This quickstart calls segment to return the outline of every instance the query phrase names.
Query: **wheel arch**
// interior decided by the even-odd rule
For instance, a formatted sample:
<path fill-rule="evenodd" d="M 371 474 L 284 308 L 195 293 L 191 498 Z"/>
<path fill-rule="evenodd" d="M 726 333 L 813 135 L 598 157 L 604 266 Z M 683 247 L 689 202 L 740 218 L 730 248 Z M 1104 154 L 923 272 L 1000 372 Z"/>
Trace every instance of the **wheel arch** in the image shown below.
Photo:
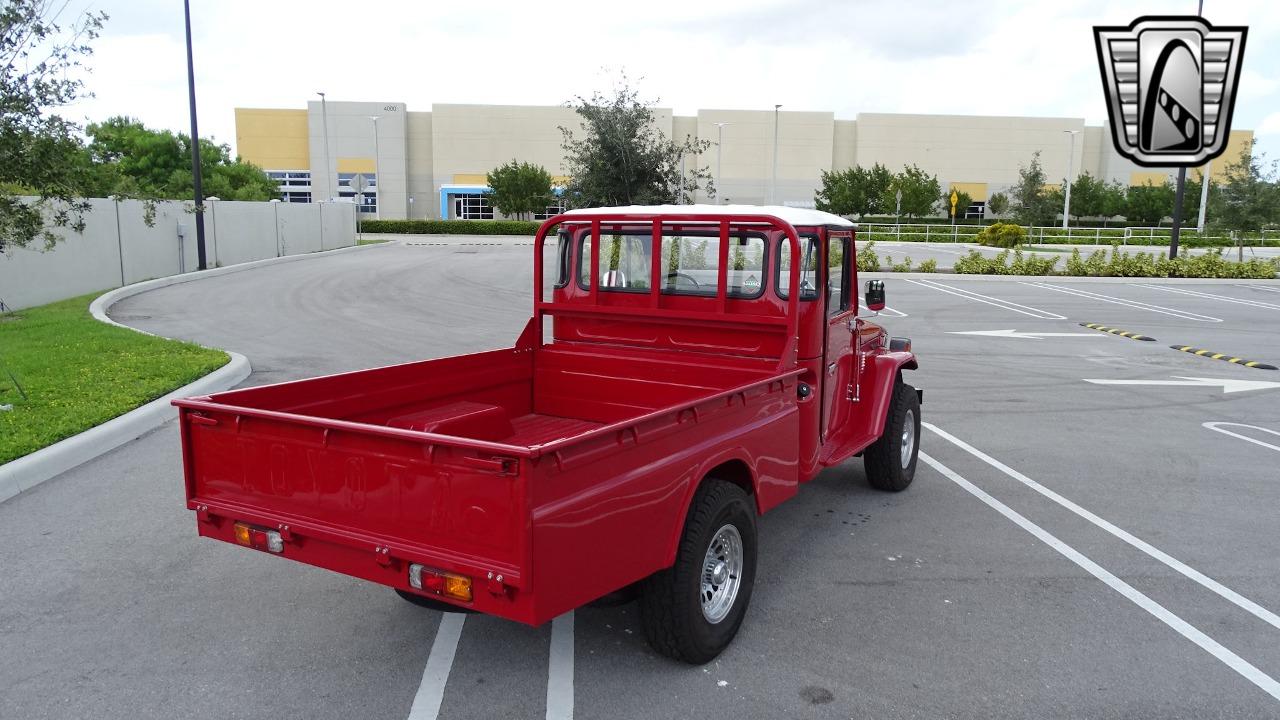
<path fill-rule="evenodd" d="M 683 499 L 681 519 L 671 536 L 664 554 L 666 566 L 674 562 L 680 539 L 684 531 L 693 502 L 699 488 L 712 479 L 721 480 L 734 484 L 746 493 L 755 509 L 757 515 L 761 514 L 757 490 L 758 477 L 747 454 L 740 448 L 734 448 L 712 457 L 702 463 L 697 472 L 690 474 L 698 480 L 689 484 Z"/>
<path fill-rule="evenodd" d="M 872 436 L 878 438 L 883 433 L 887 409 L 892 397 L 895 385 L 904 370 L 914 370 L 919 368 L 915 354 L 906 351 L 885 353 L 875 356 L 872 360 L 876 371 L 871 375 L 872 387 L 865 387 L 870 405 L 867 417 L 872 424 Z"/>

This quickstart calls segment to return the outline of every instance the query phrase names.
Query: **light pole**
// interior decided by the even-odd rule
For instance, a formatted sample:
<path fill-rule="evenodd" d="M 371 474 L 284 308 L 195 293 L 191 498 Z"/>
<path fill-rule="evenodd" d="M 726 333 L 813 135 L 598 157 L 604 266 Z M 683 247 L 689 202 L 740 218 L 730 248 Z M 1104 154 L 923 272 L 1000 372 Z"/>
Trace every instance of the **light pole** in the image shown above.
<path fill-rule="evenodd" d="M 1068 229 L 1068 220 L 1070 204 L 1072 176 L 1073 169 L 1075 137 L 1081 131 L 1075 130 L 1066 130 L 1062 132 L 1070 134 L 1070 149 L 1069 153 L 1067 174 L 1065 179 L 1064 198 L 1064 204 L 1062 222 L 1062 227 L 1064 230 Z"/>
<path fill-rule="evenodd" d="M 380 219 L 381 206 L 380 191 L 382 184 L 382 178 L 380 174 L 380 159 L 378 129 L 378 121 L 381 116 L 368 116 L 373 124 L 373 128 L 375 151 L 375 168 L 374 172 L 375 180 L 374 186 L 375 204 L 375 219 Z"/>
<path fill-rule="evenodd" d="M 1198 217 L 1197 231 L 1201 233 L 1204 232 L 1206 217 L 1206 209 L 1207 205 L 1211 168 L 1211 161 L 1208 161 L 1204 167 L 1201 176 L 1201 196 Z"/>
<path fill-rule="evenodd" d="M 776 204 L 776 190 L 778 159 L 778 134 L 779 110 L 782 104 L 775 104 L 774 130 L 772 171 L 770 189 L 770 205 Z"/>
<path fill-rule="evenodd" d="M 332 201 L 334 193 L 329 181 L 333 178 L 329 146 L 329 136 L 327 120 L 327 110 L 326 93 L 318 91 L 316 94 L 320 96 L 322 104 L 322 125 L 325 166 L 323 173 L 325 178 L 324 187 L 330 201 Z"/>
<path fill-rule="evenodd" d="M 194 79 L 192 39 L 189 4 L 189 0 L 184 0 L 184 9 L 189 97 L 190 131 L 194 198 L 198 269 L 206 270 L 205 234 L 200 152 Z"/>
<path fill-rule="evenodd" d="M 716 181 L 716 190 L 718 194 L 722 191 L 721 182 L 721 167 L 723 136 L 723 128 L 730 123 L 724 122 L 716 123 L 718 129 L 717 142 L 717 151 L 716 174 L 715 183 Z"/>

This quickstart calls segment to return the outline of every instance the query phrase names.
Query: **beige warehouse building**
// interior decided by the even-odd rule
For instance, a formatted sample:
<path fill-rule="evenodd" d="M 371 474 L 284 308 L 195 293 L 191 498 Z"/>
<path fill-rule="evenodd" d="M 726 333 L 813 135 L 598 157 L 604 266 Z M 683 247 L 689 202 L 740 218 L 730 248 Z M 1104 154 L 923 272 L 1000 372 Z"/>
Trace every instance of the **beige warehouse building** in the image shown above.
<path fill-rule="evenodd" d="M 694 137 L 712 142 L 710 151 L 687 162 L 720 172 L 718 198 L 697 200 L 812 207 L 822 172 L 880 163 L 895 172 L 912 163 L 937 176 L 944 189 L 955 188 L 973 197 L 972 214 L 982 213 L 987 198 L 1017 182 L 1019 169 L 1038 151 L 1050 182 L 1084 173 L 1124 184 L 1139 184 L 1168 178 L 1169 172 L 1139 167 L 1115 152 L 1107 127 L 1085 125 L 1083 119 L 859 113 L 855 119 L 837 119 L 832 112 L 777 112 L 777 181 L 773 182 L 775 112 L 771 110 L 700 110 L 690 117 L 661 108 L 655 110 L 655 124 L 671 138 Z M 543 165 L 554 177 L 564 173 L 560 126 L 579 128 L 578 115 L 566 107 L 434 104 L 429 111 L 410 111 L 400 102 L 311 101 L 305 109 L 236 108 L 237 151 L 242 158 L 267 170 L 278 181 L 283 200 L 297 202 L 355 198 L 351 179 L 360 174 L 368 185 L 363 197 L 365 217 L 490 219 L 496 215 L 486 200 L 486 173 L 511 159 Z M 1252 130 L 1233 130 L 1225 158 L 1235 158 L 1252 142 Z M 1226 162 L 1219 159 L 1212 174 L 1218 178 Z"/>

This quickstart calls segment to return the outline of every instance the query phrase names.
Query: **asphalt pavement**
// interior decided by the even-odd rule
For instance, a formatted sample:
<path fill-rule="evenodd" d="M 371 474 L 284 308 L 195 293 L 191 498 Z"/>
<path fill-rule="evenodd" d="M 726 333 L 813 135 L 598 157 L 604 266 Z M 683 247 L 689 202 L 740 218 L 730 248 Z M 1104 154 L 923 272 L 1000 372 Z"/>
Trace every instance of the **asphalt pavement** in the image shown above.
<path fill-rule="evenodd" d="M 483 616 L 448 616 L 407 604 L 386 588 L 197 537 L 194 518 L 184 507 L 177 430 L 173 423 L 0 506 L 0 718 L 386 718 L 757 718 L 1280 718 L 1280 524 L 1280 374 L 1171 349 L 1172 344 L 1280 365 L 1280 283 L 1097 282 L 888 276 L 884 323 L 894 335 L 912 336 L 921 367 L 908 380 L 925 389 L 923 453 L 915 483 L 901 494 L 869 490 L 859 459 L 827 471 L 761 520 L 757 585 L 743 630 L 722 657 L 702 668 L 673 663 L 646 648 L 633 605 L 580 609 L 556 627 L 531 628 Z M 172 286 L 123 300 L 110 315 L 137 328 L 243 352 L 255 366 L 250 385 L 508 346 L 529 317 L 530 245 L 443 238 L 430 244 L 392 244 Z M 1146 343 L 1079 325 L 1093 322 L 1157 338 Z"/>

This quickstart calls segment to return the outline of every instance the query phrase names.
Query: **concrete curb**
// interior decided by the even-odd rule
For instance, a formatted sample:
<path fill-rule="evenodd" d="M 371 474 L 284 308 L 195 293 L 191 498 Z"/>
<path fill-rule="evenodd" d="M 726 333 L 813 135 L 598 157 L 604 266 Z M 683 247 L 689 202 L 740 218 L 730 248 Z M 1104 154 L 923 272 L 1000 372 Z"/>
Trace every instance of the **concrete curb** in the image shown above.
<path fill-rule="evenodd" d="M 230 358 L 229 362 L 205 376 L 109 421 L 0 466 L 0 504 L 44 482 L 137 438 L 176 417 L 178 411 L 170 404 L 173 399 L 203 395 L 229 389 L 247 378 L 251 371 L 249 360 L 238 352 L 226 351 Z M 372 248 L 380 245 L 367 245 L 267 259 L 140 282 L 112 290 L 96 298 L 90 305 L 90 313 L 96 320 L 144 334 L 154 335 L 111 320 L 106 313 L 113 304 L 125 298 L 162 287 L 248 270 L 261 266 Z"/>

